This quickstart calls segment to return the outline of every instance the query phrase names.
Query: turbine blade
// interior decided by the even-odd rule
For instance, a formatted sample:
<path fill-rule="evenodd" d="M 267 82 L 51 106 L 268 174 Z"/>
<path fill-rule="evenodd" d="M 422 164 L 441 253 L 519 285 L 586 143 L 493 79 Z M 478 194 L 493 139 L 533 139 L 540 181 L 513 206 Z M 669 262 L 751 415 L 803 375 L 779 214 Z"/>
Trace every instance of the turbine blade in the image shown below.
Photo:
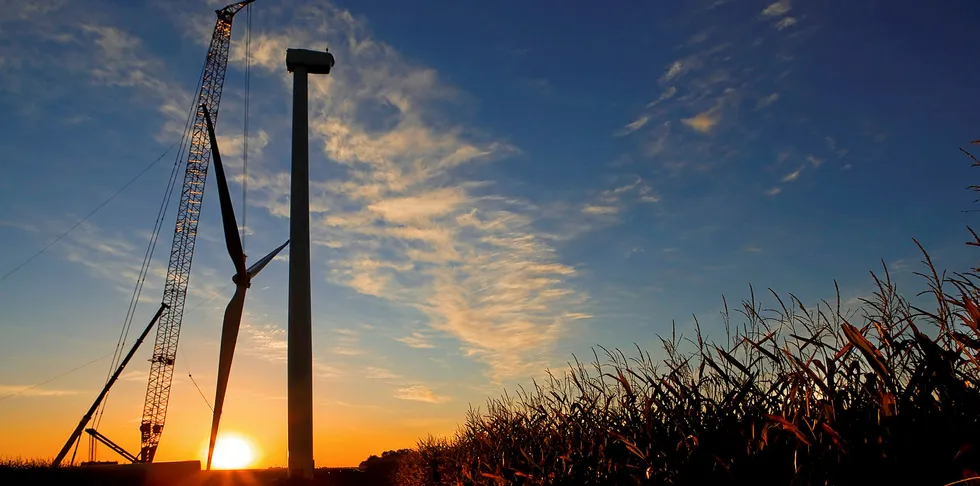
<path fill-rule="evenodd" d="M 240 328 L 247 286 L 239 284 L 233 297 L 226 308 L 223 323 L 219 356 L 219 362 L 213 414 L 207 462 L 207 469 L 210 470 L 217 434 L 230 374 L 233 357 Z"/>
<path fill-rule="evenodd" d="M 227 248 L 230 256 L 234 263 L 237 276 L 242 276 L 246 273 L 245 258 L 226 177 L 222 164 L 216 137 L 210 115 L 206 107 L 202 103 L 201 108 L 204 112 L 216 174 L 224 233 Z"/>
<path fill-rule="evenodd" d="M 289 244 L 289 239 L 286 242 L 274 250 L 264 257 L 248 268 L 247 273 L 250 279 L 259 273 L 268 263 L 272 261 L 279 252 Z"/>

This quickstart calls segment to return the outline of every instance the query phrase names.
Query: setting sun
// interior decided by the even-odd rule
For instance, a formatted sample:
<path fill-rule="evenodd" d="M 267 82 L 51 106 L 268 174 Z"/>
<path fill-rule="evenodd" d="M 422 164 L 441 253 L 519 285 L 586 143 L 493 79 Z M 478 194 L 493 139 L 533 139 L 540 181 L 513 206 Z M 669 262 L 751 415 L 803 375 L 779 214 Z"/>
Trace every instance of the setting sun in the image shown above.
<path fill-rule="evenodd" d="M 214 454 L 212 464 L 212 469 L 242 469 L 253 465 L 256 458 L 256 453 L 254 445 L 246 438 L 239 435 L 221 435 L 216 441 Z"/>

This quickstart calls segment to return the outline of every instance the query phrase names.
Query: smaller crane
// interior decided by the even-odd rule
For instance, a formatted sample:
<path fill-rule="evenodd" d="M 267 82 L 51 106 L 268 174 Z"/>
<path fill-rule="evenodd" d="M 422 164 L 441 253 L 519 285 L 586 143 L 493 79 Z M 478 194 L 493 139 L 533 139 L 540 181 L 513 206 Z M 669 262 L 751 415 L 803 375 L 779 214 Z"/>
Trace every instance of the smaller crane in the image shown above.
<path fill-rule="evenodd" d="M 138 338 L 129 352 L 121 362 L 91 406 L 70 435 L 64 446 L 52 462 L 52 467 L 58 467 L 71 448 L 79 438 L 85 426 L 90 420 L 112 386 L 117 380 L 127 365 L 162 314 L 169 306 L 162 302 L 160 307 Z M 92 429 L 88 429 L 89 433 L 128 459 L 136 459 L 133 455 L 127 452 L 117 445 Z"/>

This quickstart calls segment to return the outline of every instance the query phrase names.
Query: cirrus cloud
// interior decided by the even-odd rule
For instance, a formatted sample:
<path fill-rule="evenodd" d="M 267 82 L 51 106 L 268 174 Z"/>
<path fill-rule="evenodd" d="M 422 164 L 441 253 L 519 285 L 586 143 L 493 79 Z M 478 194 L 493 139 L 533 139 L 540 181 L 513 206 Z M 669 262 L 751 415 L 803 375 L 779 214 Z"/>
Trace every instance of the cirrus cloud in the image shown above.
<path fill-rule="evenodd" d="M 451 399 L 449 397 L 438 395 L 425 385 L 416 384 L 397 389 L 394 398 L 412 401 L 419 401 L 433 404 L 446 402 Z"/>
<path fill-rule="evenodd" d="M 555 236 L 539 228 L 540 210 L 525 201 L 495 192 L 491 181 L 463 177 L 460 171 L 519 153 L 517 147 L 448 120 L 437 105 L 458 99 L 458 89 L 441 81 L 437 70 L 408 62 L 392 47 L 373 38 L 364 21 L 329 4 L 294 8 L 292 28 L 252 33 L 253 67 L 277 80 L 287 93 L 292 87 L 282 68 L 282 54 L 288 46 L 317 44 L 327 39 L 339 63 L 330 76 L 310 77 L 310 108 L 311 148 L 320 150 L 311 174 L 312 236 L 316 247 L 330 247 L 330 257 L 315 260 L 330 281 L 424 314 L 430 329 L 455 340 L 464 356 L 484 362 L 489 378 L 499 380 L 538 373 L 551 364 L 557 343 L 567 331 L 568 315 L 584 304 L 587 296 L 572 284 L 576 269 L 557 260 Z M 288 204 L 288 175 L 282 167 L 264 166 L 250 171 L 249 188 L 273 215 L 286 216 Z M 233 45 L 232 63 L 244 62 L 242 45 Z M 401 341 L 418 348 L 429 344 L 413 335 Z"/>

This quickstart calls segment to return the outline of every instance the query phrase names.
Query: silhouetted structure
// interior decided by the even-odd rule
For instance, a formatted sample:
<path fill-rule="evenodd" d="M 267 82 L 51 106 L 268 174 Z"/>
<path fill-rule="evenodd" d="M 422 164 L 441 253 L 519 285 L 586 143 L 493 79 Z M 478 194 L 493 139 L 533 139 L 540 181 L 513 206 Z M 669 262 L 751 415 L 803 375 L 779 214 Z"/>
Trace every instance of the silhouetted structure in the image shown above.
<path fill-rule="evenodd" d="M 140 429 L 141 437 L 141 450 L 139 456 L 141 462 L 152 462 L 162 434 L 168 405 L 180 331 L 197 233 L 200 212 L 211 154 L 207 141 L 203 109 L 197 110 L 192 127 L 183 186 L 181 192 L 163 297 L 163 302 L 169 306 L 161 318 L 157 329 Z M 232 24 L 235 14 L 255 0 L 245 0 L 216 11 L 218 16 L 208 52 L 197 102 L 208 110 L 216 120 L 227 66 Z"/>
<path fill-rule="evenodd" d="M 289 272 L 287 360 L 288 374 L 288 468 L 290 477 L 311 478 L 314 470 L 313 449 L 312 340 L 310 261 L 308 91 L 308 74 L 329 74 L 334 64 L 334 58 L 330 53 L 298 49 L 287 49 L 286 58 L 287 70 L 294 74 L 293 97 L 293 118 L 290 208 L 290 240 L 292 245 L 289 261 Z"/>
<path fill-rule="evenodd" d="M 202 105 L 214 161 L 223 227 L 227 250 L 235 265 L 236 273 L 232 279 L 236 286 L 236 291 L 226 308 L 223 320 L 215 397 L 206 468 L 210 471 L 222 411 L 235 349 L 240 328 L 246 294 L 252 280 L 289 242 L 289 240 L 246 269 L 246 259 L 222 162 L 212 121 L 206 107 Z"/>

